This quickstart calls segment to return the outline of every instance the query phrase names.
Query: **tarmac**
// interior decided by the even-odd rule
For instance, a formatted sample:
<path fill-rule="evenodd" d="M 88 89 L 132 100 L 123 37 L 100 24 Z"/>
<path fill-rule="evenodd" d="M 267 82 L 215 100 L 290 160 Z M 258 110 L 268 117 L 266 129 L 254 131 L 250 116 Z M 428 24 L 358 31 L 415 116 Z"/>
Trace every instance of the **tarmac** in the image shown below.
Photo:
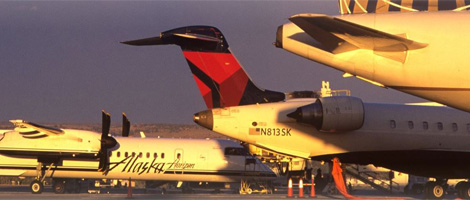
<path fill-rule="evenodd" d="M 29 190 L 29 186 L 0 186 L 0 199 L 16 199 L 20 200 L 49 199 L 114 199 L 112 200 L 122 199 L 200 199 L 222 200 L 229 199 L 254 199 L 258 200 L 293 199 L 300 199 L 296 193 L 293 198 L 287 198 L 287 191 L 279 191 L 274 194 L 247 194 L 243 195 L 230 191 L 223 191 L 216 193 L 212 190 L 196 190 L 192 193 L 188 194 L 184 194 L 179 191 L 169 191 L 165 194 L 161 194 L 161 190 L 157 189 L 146 190 L 142 189 L 134 189 L 131 198 L 128 198 L 127 189 L 111 189 L 109 191 L 102 191 L 102 193 L 96 194 L 91 194 L 84 190 L 78 194 L 55 194 L 50 187 L 46 187 L 42 194 L 32 194 Z M 366 199 L 422 199 L 423 195 L 411 196 L 407 196 L 402 193 L 393 194 L 393 195 L 382 194 L 373 190 L 368 191 L 358 191 L 353 195 Z M 316 199 L 345 199 L 342 195 L 316 195 Z M 456 195 L 447 195 L 445 199 L 456 199 Z M 309 194 L 305 194 L 303 199 L 310 199 Z"/>

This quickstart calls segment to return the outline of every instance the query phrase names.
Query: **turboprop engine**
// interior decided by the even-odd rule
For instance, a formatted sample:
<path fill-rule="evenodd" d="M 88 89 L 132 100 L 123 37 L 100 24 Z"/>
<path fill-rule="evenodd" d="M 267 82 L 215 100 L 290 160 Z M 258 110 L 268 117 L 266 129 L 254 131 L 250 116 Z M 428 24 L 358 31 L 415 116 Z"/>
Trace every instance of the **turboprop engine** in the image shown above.
<path fill-rule="evenodd" d="M 313 125 L 317 130 L 331 132 L 352 131 L 361 128 L 364 122 L 364 108 L 362 100 L 356 97 L 344 96 L 339 96 L 335 97 L 318 98 L 314 103 L 297 108 L 294 112 L 287 114 L 287 116 L 296 119 L 298 123 L 303 123 Z"/>

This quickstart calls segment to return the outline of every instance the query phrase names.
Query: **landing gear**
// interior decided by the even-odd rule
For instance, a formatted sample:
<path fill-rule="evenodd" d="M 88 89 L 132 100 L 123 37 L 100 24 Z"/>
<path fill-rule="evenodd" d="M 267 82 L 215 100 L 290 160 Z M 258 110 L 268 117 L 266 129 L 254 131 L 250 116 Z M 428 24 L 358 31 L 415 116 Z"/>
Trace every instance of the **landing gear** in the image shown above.
<path fill-rule="evenodd" d="M 461 181 L 455 187 L 455 188 L 457 191 L 458 197 L 462 199 L 470 199 L 470 184 L 469 182 Z"/>
<path fill-rule="evenodd" d="M 44 188 L 44 180 L 46 176 L 50 171 L 52 169 L 53 163 L 51 163 L 46 172 L 43 168 L 44 166 L 42 162 L 38 162 L 37 168 L 36 169 L 37 175 L 36 180 L 32 181 L 30 185 L 31 191 L 34 194 L 41 194 Z"/>
<path fill-rule="evenodd" d="M 430 181 L 425 184 L 424 191 L 425 198 L 430 199 L 442 199 L 444 196 L 446 192 L 447 187 L 446 180 L 445 182 L 441 181 Z"/>
<path fill-rule="evenodd" d="M 43 182 L 42 182 L 38 180 L 35 180 L 31 182 L 30 187 L 33 194 L 41 194 L 44 188 Z"/>

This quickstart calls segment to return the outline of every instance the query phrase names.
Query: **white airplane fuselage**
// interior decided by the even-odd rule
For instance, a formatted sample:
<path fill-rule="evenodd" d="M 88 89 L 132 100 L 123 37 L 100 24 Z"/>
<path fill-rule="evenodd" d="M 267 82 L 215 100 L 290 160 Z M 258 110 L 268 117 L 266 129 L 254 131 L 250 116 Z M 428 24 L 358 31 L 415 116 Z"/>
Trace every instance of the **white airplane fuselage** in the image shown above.
<path fill-rule="evenodd" d="M 392 55 L 404 58 L 403 62 L 386 56 L 382 53 L 374 52 L 374 50 L 360 49 L 334 54 L 323 50 L 315 40 L 293 23 L 284 24 L 276 40 L 282 41 L 282 48 L 297 55 L 365 79 L 380 83 L 382 85 L 466 111 L 470 111 L 470 69 L 467 58 L 470 47 L 470 38 L 466 36 L 470 31 L 470 26 L 467 22 L 470 18 L 470 12 L 466 11 L 457 12 L 449 11 L 441 11 L 439 12 L 422 12 L 370 14 L 344 15 L 334 17 L 350 22 L 387 33 L 400 36 L 421 43 L 428 44 L 423 48 L 410 50 Z"/>
<path fill-rule="evenodd" d="M 401 105 L 397 104 L 386 104 L 364 103 L 364 121 L 360 129 L 348 131 L 319 131 L 312 125 L 300 123 L 286 115 L 298 108 L 315 102 L 316 99 L 305 99 L 290 100 L 283 102 L 212 109 L 211 113 L 213 119 L 212 130 L 230 137 L 283 154 L 328 161 L 334 157 L 339 157 L 342 162 L 361 164 L 373 164 L 404 172 L 430 177 L 441 176 L 439 177 L 457 178 L 463 175 L 470 176 L 468 170 L 464 170 L 466 162 L 459 166 L 453 164 L 453 168 L 445 168 L 450 161 L 461 160 L 461 156 L 470 156 L 470 114 L 447 107 Z M 337 126 L 344 122 L 338 120 Z"/>
<path fill-rule="evenodd" d="M 110 161 L 109 171 L 106 175 L 97 171 L 98 167 L 98 160 L 76 159 L 67 158 L 62 160 L 61 165 L 57 166 L 53 165 L 52 170 L 47 173 L 45 177 L 62 178 L 119 179 L 148 180 L 171 181 L 197 181 L 220 182 L 236 182 L 244 178 L 256 176 L 268 178 L 272 178 L 276 176 L 268 167 L 256 159 L 256 164 L 251 164 L 245 165 L 246 159 L 252 159 L 252 156 L 240 155 L 227 155 L 225 151 L 229 148 L 233 148 L 242 149 L 243 147 L 233 141 L 225 140 L 183 139 L 146 138 L 144 139 L 138 138 L 116 137 L 119 145 L 113 148 L 109 157 Z M 36 177 L 37 173 L 36 169 L 38 160 L 34 158 L 17 155 L 13 156 L 4 154 L 0 154 L 0 175 L 27 177 L 29 176 Z M 8 134 L 15 134 L 15 132 L 5 133 Z"/>

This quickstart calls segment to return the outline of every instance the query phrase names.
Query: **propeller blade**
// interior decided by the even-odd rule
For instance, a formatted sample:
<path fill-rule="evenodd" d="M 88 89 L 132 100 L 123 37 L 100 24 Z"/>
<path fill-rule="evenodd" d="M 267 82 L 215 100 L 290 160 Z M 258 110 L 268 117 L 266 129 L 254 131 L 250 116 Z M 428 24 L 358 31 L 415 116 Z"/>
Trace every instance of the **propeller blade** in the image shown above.
<path fill-rule="evenodd" d="M 128 137 L 130 132 L 130 122 L 127 117 L 125 113 L 122 113 L 123 117 L 122 128 L 122 137 Z"/>
<path fill-rule="evenodd" d="M 109 136 L 111 119 L 109 113 L 106 113 L 103 109 L 102 111 L 102 127 L 101 144 L 99 152 L 99 166 L 98 171 L 100 171 L 106 173 L 109 167 L 109 163 L 108 150 L 113 147 L 117 145 L 117 142 L 113 137 Z"/>
<path fill-rule="evenodd" d="M 105 136 L 108 136 L 110 129 L 110 122 L 111 124 L 110 114 L 105 112 L 106 111 L 102 110 L 102 138 L 101 136 L 102 140 Z"/>

